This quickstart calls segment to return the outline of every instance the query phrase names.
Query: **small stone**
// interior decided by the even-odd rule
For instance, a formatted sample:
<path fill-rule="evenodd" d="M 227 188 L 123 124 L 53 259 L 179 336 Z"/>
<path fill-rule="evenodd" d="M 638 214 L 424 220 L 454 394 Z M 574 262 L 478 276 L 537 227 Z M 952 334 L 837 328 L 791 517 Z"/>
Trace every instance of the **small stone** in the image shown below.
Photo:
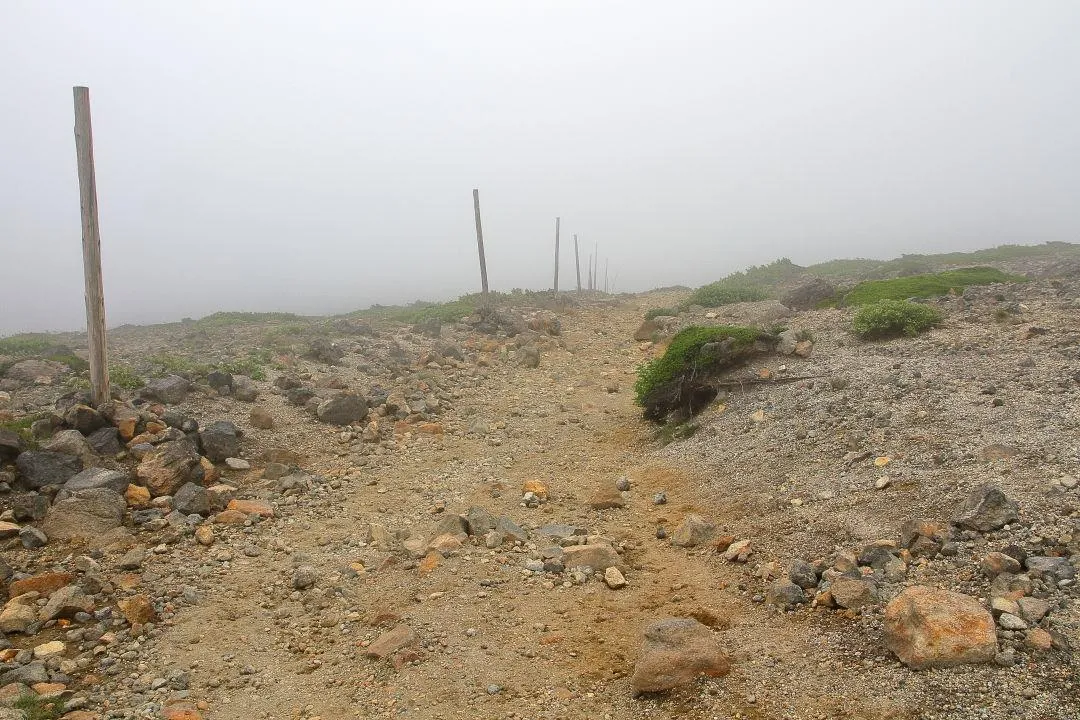
<path fill-rule="evenodd" d="M 705 544 L 712 536 L 715 531 L 715 527 L 699 515 L 691 514 L 686 516 L 674 532 L 672 536 L 672 544 L 682 547 L 693 547 Z"/>
<path fill-rule="evenodd" d="M 1024 620 L 1014 615 L 1007 613 L 1002 613 L 998 618 L 999 625 L 1004 629 L 1009 630 L 1026 630 L 1028 626 Z"/>
<path fill-rule="evenodd" d="M 133 596 L 119 600 L 117 605 L 123 615 L 131 625 L 144 624 L 151 622 L 157 617 L 156 611 L 148 596 L 144 594 L 138 594 Z"/>
<path fill-rule="evenodd" d="M 400 625 L 383 634 L 363 651 L 366 656 L 383 659 L 416 641 L 416 636 L 412 628 L 406 625 Z"/>
<path fill-rule="evenodd" d="M 751 552 L 751 540 L 745 539 L 732 542 L 724 552 L 723 557 L 727 560 L 733 562 L 738 562 L 742 563 L 746 562 Z"/>
<path fill-rule="evenodd" d="M 1002 573 L 1010 573 L 1015 574 L 1020 572 L 1021 568 L 1021 564 L 1017 560 L 1010 556 L 1000 552 L 990 552 L 982 559 L 981 566 L 983 570 L 991 579 Z"/>
<path fill-rule="evenodd" d="M 225 459 L 225 463 L 228 468 L 232 470 L 247 470 L 251 469 L 251 464 L 246 460 L 239 458 L 231 457 Z"/>
<path fill-rule="evenodd" d="M 25 526 L 19 530 L 20 541 L 24 548 L 29 549 L 38 549 L 44 547 L 48 542 L 48 537 L 44 532 L 37 528 L 30 526 Z"/>
<path fill-rule="evenodd" d="M 803 590 L 800 586 L 789 580 L 778 580 L 770 586 L 765 598 L 766 602 L 781 609 L 789 609 L 794 607 L 799 604 L 804 604 L 808 601 Z"/>
<path fill-rule="evenodd" d="M 624 576 L 617 567 L 612 566 L 607 568 L 604 572 L 604 580 L 608 587 L 612 589 L 619 589 L 626 586 L 627 582 Z"/>
<path fill-rule="evenodd" d="M 135 547 L 128 551 L 120 560 L 118 565 L 121 569 L 128 570 L 136 570 L 141 568 L 146 556 L 146 550 L 142 547 Z"/>
<path fill-rule="evenodd" d="M 887 476 L 883 476 L 878 478 L 875 482 L 875 489 L 882 490 L 888 488 L 891 484 L 891 478 Z"/>
<path fill-rule="evenodd" d="M 1018 612 L 1012 614 L 1017 614 L 1029 623 L 1038 623 L 1050 611 L 1051 607 L 1050 603 L 1043 599 L 1031 597 L 1022 597 L 1017 600 Z"/>
<path fill-rule="evenodd" d="M 213 544 L 215 540 L 215 536 L 212 526 L 203 524 L 196 528 L 194 535 L 195 539 L 200 545 L 209 546 Z"/>
<path fill-rule="evenodd" d="M 788 577 L 791 582 L 803 589 L 810 589 L 816 587 L 818 583 L 818 575 L 816 570 L 813 565 L 801 559 L 796 559 L 791 564 L 788 571 Z"/>
<path fill-rule="evenodd" d="M 34 659 L 42 660 L 62 654 L 65 650 L 65 644 L 61 641 L 51 641 L 34 647 L 33 652 Z"/>
<path fill-rule="evenodd" d="M 299 590 L 303 590 L 315 585 L 318 578 L 318 574 L 314 567 L 307 565 L 303 565 L 296 568 L 293 575 L 292 582 L 293 587 Z"/>
<path fill-rule="evenodd" d="M 856 610 L 876 602 L 876 590 L 871 581 L 844 576 L 833 579 L 829 589 L 836 604 L 843 608 Z"/>
<path fill-rule="evenodd" d="M 620 476 L 616 481 L 616 489 L 621 492 L 625 492 L 631 490 L 631 484 L 629 479 L 624 476 Z"/>
<path fill-rule="evenodd" d="M 711 677 L 722 677 L 730 672 L 730 660 L 723 651 L 718 639 L 707 626 L 691 618 L 665 618 L 650 623 L 645 629 L 643 646 L 634 667 L 631 683 L 635 693 L 663 691 L 692 682 L 700 675 Z"/>
<path fill-rule="evenodd" d="M 662 505 L 667 504 L 668 500 L 666 493 L 667 492 L 662 491 L 655 493 L 652 500 L 654 505 Z"/>
<path fill-rule="evenodd" d="M 274 419 L 268 410 L 262 407 L 254 407 L 251 411 L 249 417 L 249 421 L 252 426 L 259 429 L 268 430 L 274 428 Z"/>
<path fill-rule="evenodd" d="M 1025 636 L 1025 644 L 1030 648 L 1040 651 L 1049 651 L 1053 645 L 1053 637 L 1049 632 L 1041 628 L 1033 628 L 1028 630 Z"/>

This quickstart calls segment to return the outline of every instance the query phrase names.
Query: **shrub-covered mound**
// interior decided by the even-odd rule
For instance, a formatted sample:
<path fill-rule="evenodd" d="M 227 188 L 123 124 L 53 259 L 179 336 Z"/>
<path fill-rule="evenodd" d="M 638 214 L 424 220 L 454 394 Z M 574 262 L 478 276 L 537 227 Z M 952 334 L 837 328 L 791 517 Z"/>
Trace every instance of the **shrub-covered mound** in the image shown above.
<path fill-rule="evenodd" d="M 904 300 L 910 298 L 921 298 L 945 295 L 952 290 L 959 292 L 970 286 L 1027 281 L 1023 276 L 1010 275 L 994 268 L 984 267 L 974 267 L 932 274 L 913 275 L 889 280 L 879 280 L 863 282 L 853 288 L 844 298 L 845 305 L 863 305 L 883 300 Z"/>
<path fill-rule="evenodd" d="M 901 300 L 883 300 L 860 307 L 852 320 L 852 332 L 863 339 L 875 339 L 893 337 L 902 335 L 915 336 L 939 324 L 942 318 L 941 312 L 932 307 Z"/>
<path fill-rule="evenodd" d="M 733 326 L 694 327 L 684 329 L 673 337 L 664 354 L 640 367 L 635 385 L 636 403 L 644 408 L 644 418 L 663 424 L 671 413 L 678 411 L 685 419 L 699 411 L 715 398 L 718 389 L 715 380 L 721 372 L 743 364 L 754 354 L 770 350 L 776 344 L 776 339 L 762 330 Z"/>

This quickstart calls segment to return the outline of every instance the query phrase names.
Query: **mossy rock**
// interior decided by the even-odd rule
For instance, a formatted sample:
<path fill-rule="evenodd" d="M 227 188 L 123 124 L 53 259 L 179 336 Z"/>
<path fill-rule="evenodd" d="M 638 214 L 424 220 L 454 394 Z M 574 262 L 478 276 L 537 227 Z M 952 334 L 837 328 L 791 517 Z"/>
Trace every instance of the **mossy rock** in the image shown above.
<path fill-rule="evenodd" d="M 636 403 L 644 408 L 644 418 L 663 424 L 674 412 L 681 421 L 692 416 L 708 405 L 716 396 L 718 388 L 716 380 L 721 373 L 744 364 L 754 355 L 770 351 L 776 346 L 776 337 L 762 330 L 735 326 L 693 327 L 684 329 L 673 337 L 664 354 L 640 367 L 635 385 Z"/>

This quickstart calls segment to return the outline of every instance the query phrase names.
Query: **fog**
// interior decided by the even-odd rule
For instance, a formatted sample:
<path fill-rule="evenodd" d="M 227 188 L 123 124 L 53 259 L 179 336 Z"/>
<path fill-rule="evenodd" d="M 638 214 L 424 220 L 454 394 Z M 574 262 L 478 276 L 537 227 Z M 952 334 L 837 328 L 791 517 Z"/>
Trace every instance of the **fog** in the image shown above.
<path fill-rule="evenodd" d="M 379 303 L 448 298 L 479 289 L 471 190 L 479 187 L 492 289 L 551 287 L 555 216 L 563 218 L 562 286 L 573 283 L 572 233 L 580 235 L 583 256 L 597 244 L 619 291 L 708 282 L 736 269 L 786 256 L 801 264 L 842 256 L 891 257 L 906 252 L 971 249 L 1007 242 L 1074 241 L 1080 224 L 1080 4 L 1062 1 L 844 2 L 339 2 L 88 2 L 4 0 L 0 13 L 0 332 L 84 328 L 80 215 L 73 132 L 72 85 L 90 87 L 108 324 L 166 321 L 223 310 L 345 311 Z"/>

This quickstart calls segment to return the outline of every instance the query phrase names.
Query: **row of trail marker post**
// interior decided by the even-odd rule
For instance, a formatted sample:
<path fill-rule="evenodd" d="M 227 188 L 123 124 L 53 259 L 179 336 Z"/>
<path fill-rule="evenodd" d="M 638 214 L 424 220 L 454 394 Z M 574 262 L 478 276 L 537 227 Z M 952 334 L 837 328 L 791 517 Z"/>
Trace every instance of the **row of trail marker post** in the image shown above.
<path fill-rule="evenodd" d="M 487 303 L 489 295 L 488 279 L 480 209 L 479 189 L 472 189 L 476 232 L 480 268 L 483 303 Z M 594 251 L 588 258 L 588 267 L 586 277 L 586 291 L 598 291 L 599 267 L 598 245 L 594 244 Z M 558 298 L 559 291 L 560 241 L 561 217 L 555 217 L 554 277 L 553 282 L 554 294 Z M 580 253 L 578 236 L 575 232 L 573 236 L 577 291 L 580 295 L 583 291 L 580 261 Z M 609 293 L 608 270 L 609 259 L 605 258 L 604 275 L 604 293 Z"/>

